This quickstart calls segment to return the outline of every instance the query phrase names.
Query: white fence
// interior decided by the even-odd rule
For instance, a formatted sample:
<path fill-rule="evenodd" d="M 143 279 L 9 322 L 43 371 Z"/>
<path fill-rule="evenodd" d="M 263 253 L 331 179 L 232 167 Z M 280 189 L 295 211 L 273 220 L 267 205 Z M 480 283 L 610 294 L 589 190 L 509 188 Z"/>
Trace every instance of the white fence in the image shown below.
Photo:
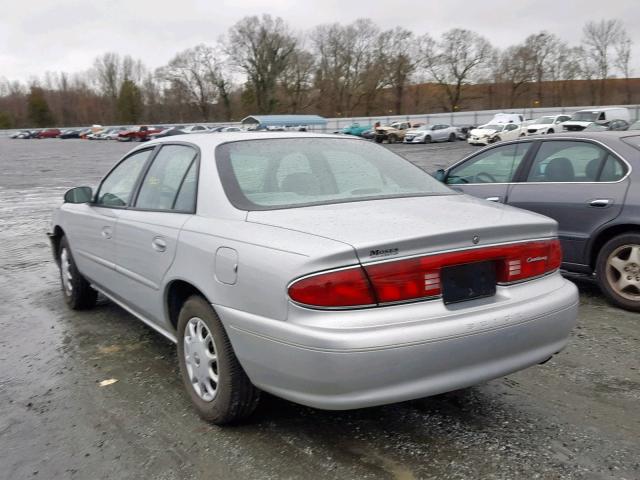
<path fill-rule="evenodd" d="M 362 125 L 372 125 L 378 121 L 385 125 L 397 121 L 409 121 L 417 123 L 444 123 L 458 126 L 467 125 L 479 126 L 491 120 L 496 113 L 511 113 L 522 114 L 527 120 L 545 115 L 558 114 L 571 114 L 579 110 L 588 109 L 618 107 L 629 108 L 631 119 L 640 119 L 640 105 L 612 105 L 610 106 L 589 106 L 555 107 L 516 109 L 469 111 L 458 112 L 386 116 L 350 117 L 327 118 L 326 127 L 311 127 L 310 131 L 333 132 L 357 122 Z M 229 125 L 240 126 L 240 122 L 206 123 L 206 125 Z M 17 130 L 0 130 L 0 137 L 8 136 Z"/>
<path fill-rule="evenodd" d="M 490 121 L 496 113 L 510 113 L 521 114 L 527 119 L 537 118 L 544 115 L 561 114 L 571 114 L 579 110 L 601 108 L 621 107 L 629 108 L 631 119 L 640 119 L 640 105 L 615 105 L 610 106 L 585 106 L 514 109 L 469 111 L 445 113 L 439 113 L 412 115 L 360 117 L 329 118 L 325 131 L 332 132 L 356 122 L 362 125 L 372 125 L 379 120 L 383 124 L 388 124 L 397 121 L 409 121 L 419 123 L 444 123 L 458 126 L 467 125 L 478 126 Z"/>

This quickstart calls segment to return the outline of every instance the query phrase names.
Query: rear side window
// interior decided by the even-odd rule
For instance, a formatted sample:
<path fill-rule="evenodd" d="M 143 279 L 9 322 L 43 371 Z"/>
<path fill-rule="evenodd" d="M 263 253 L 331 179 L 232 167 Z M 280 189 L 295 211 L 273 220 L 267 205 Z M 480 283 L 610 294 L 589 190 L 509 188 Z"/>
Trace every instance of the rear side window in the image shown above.
<path fill-rule="evenodd" d="M 625 168 L 621 162 L 599 146 L 588 142 L 566 141 L 548 141 L 542 143 L 532 164 L 527 180 L 529 182 L 554 182 L 571 183 L 582 182 L 615 181 L 623 177 L 626 172 Z"/>
<path fill-rule="evenodd" d="M 147 172 L 141 186 L 136 203 L 136 208 L 158 210 L 173 210 L 179 192 L 195 159 L 197 153 L 193 148 L 183 145 L 164 145 L 153 161 L 152 165 Z"/>
<path fill-rule="evenodd" d="M 466 184 L 489 183 L 507 183 L 512 182 L 515 174 L 524 157 L 531 146 L 531 142 L 520 142 L 516 143 L 500 146 L 487 150 L 475 156 L 450 170 L 446 180 L 446 184 Z"/>

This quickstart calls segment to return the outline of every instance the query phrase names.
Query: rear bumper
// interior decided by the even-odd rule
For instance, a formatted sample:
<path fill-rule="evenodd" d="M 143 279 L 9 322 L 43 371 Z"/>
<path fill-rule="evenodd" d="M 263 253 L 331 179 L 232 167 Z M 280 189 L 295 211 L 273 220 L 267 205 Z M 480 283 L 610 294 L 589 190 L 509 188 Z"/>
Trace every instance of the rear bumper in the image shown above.
<path fill-rule="evenodd" d="M 557 274 L 524 284 L 502 288 L 493 299 L 478 300 L 448 307 L 437 301 L 349 312 L 327 312 L 307 311 L 308 319 L 302 319 L 300 311 L 292 312 L 295 322 L 273 320 L 214 305 L 227 329 L 235 352 L 253 383 L 264 390 L 295 402 L 323 409 L 342 410 L 392 403 L 432 395 L 465 387 L 510 373 L 544 361 L 563 348 L 576 321 L 578 297 L 576 287 Z"/>

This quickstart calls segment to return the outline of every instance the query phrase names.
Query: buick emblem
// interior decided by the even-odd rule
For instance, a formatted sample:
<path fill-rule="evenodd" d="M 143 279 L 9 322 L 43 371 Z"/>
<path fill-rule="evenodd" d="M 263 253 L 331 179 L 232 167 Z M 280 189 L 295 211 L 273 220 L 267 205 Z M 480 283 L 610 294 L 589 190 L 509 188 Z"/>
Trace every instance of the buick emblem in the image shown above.
<path fill-rule="evenodd" d="M 480 239 L 478 235 L 474 235 L 472 238 L 473 245 L 474 244 L 478 244 Z"/>

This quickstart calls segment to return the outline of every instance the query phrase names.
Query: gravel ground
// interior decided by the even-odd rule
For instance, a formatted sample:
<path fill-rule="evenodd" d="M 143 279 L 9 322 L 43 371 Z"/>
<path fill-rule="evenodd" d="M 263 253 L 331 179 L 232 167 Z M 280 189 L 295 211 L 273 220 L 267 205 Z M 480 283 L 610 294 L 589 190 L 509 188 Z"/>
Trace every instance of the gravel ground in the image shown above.
<path fill-rule="evenodd" d="M 201 421 L 192 410 L 178 376 L 174 346 L 121 309 L 104 300 L 92 311 L 75 313 L 65 307 L 45 234 L 51 211 L 68 187 L 95 183 L 131 145 L 108 142 L 0 139 L 0 394 L 0 479 L 44 478 L 101 479 L 151 478 L 156 479 L 222 478 L 229 479 L 297 478 L 494 479 L 640 479 L 640 316 L 610 307 L 591 282 L 580 283 L 581 303 L 579 323 L 567 348 L 546 364 L 458 392 L 405 403 L 347 412 L 323 412 L 266 396 L 250 423 L 230 428 L 215 427 Z M 430 172 L 456 160 L 473 150 L 462 142 L 424 146 L 400 145 L 391 147 Z M 99 381 L 114 378 L 119 382 L 100 388 Z"/>

